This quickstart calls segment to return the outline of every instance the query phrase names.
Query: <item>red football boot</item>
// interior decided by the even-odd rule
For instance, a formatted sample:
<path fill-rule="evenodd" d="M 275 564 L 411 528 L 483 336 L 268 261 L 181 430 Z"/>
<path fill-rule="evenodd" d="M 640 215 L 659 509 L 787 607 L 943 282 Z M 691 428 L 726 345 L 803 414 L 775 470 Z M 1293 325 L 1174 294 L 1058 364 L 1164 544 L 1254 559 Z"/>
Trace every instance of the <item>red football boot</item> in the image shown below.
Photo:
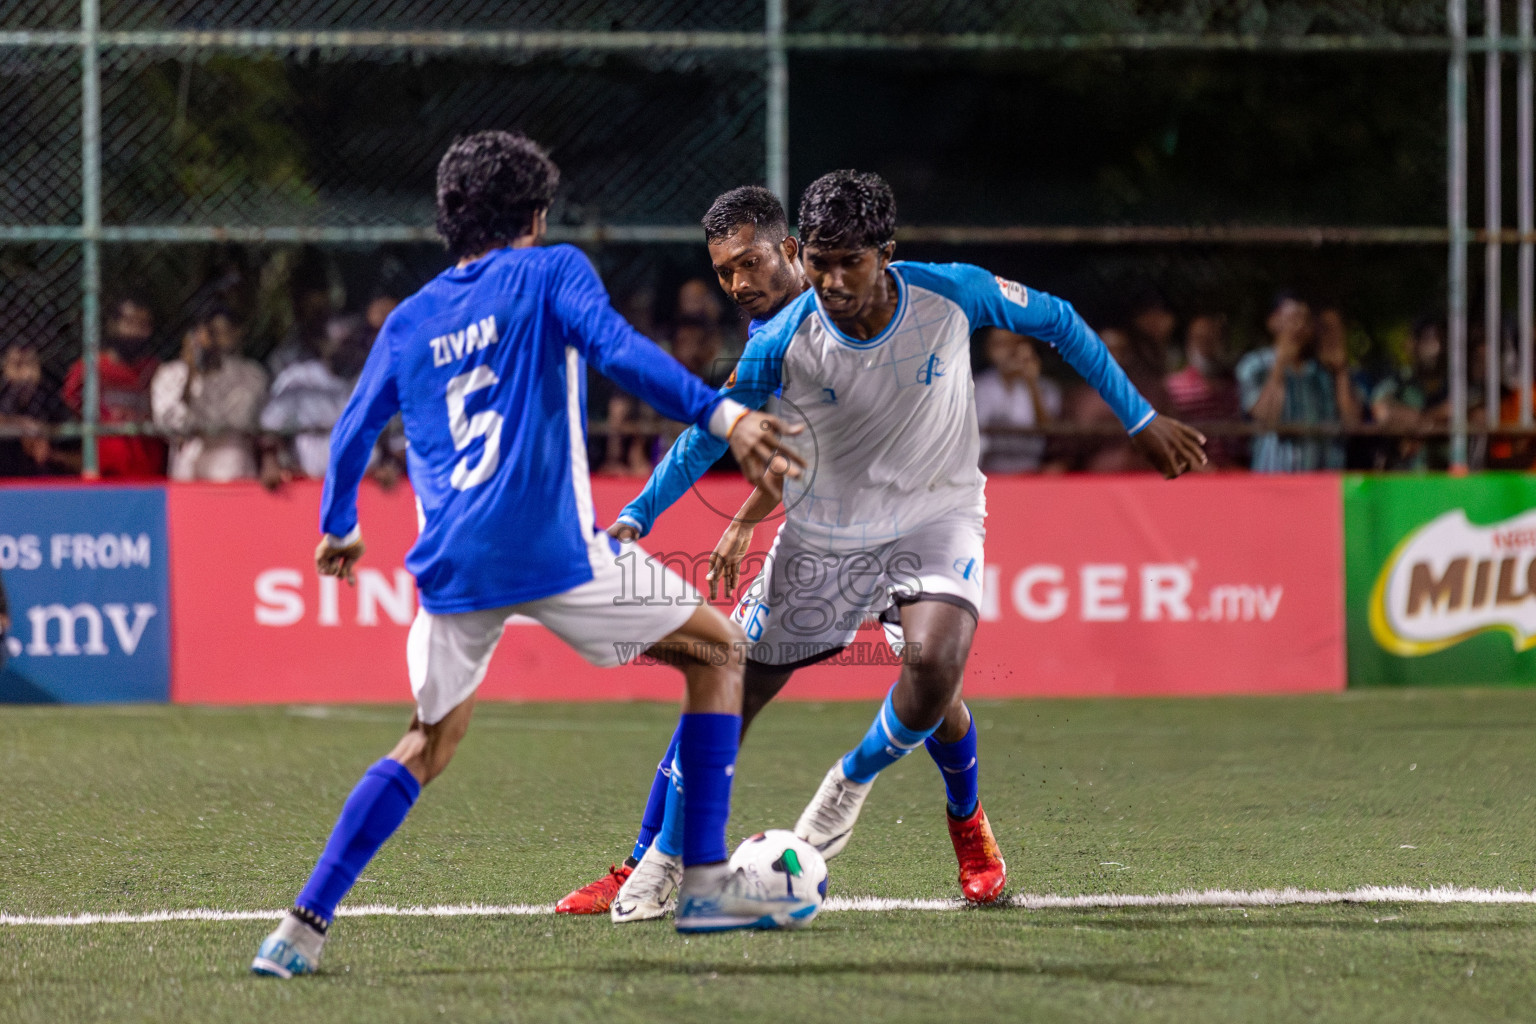
<path fill-rule="evenodd" d="M 633 870 L 633 866 L 627 862 L 620 866 L 611 866 L 606 875 L 568 894 L 555 905 L 555 913 L 560 914 L 587 915 L 608 913 L 614 898 Z"/>
<path fill-rule="evenodd" d="M 1006 885 L 1006 865 L 985 813 L 978 802 L 976 810 L 968 818 L 958 819 L 947 815 L 949 830 L 959 865 L 959 880 L 965 899 L 974 904 L 989 904 L 997 900 Z"/>

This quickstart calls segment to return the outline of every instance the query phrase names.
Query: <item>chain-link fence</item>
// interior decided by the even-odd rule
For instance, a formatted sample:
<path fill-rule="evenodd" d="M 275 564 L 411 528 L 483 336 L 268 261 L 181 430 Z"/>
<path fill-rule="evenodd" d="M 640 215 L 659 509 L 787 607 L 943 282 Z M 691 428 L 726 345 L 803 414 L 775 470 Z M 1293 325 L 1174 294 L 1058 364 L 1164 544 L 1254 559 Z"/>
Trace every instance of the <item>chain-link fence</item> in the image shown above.
<path fill-rule="evenodd" d="M 1218 205 L 1141 203 L 1155 165 L 1178 145 L 1177 130 L 1136 137 L 1137 124 L 1102 126 L 1126 137 L 1128 167 L 1083 167 L 1080 177 L 1123 204 L 1079 201 L 1068 186 L 1045 179 L 1041 202 L 1018 203 L 1008 168 L 971 179 L 914 154 L 951 150 L 966 168 L 987 163 L 975 150 L 1007 151 L 1016 165 L 1074 144 L 1071 137 L 1018 148 L 1007 106 L 1029 103 L 1027 92 L 968 107 L 967 95 L 1041 66 L 1083 93 L 1133 89 L 1124 61 L 1169 53 L 1206 63 L 1141 69 L 1184 105 L 1215 73 L 1248 90 L 1240 70 L 1257 60 L 1409 62 L 1432 96 L 1443 96 L 1445 58 L 1452 57 L 1451 139 L 1458 116 L 1455 68 L 1480 42 L 1466 39 L 1464 1 L 1360 4 L 1354 0 L 1134 3 L 1129 0 L 906 0 L 878 5 L 841 0 L 518 0 L 15 0 L 0 7 L 0 341 L 33 347 L 54 387 L 82 355 L 83 467 L 95 468 L 95 436 L 134 428 L 99 424 L 97 362 L 107 305 L 126 293 L 143 294 L 159 319 L 149 355 L 175 356 L 183 313 L 209 295 L 238 307 L 255 355 L 277 345 L 291 326 L 293 293 L 301 278 L 355 309 L 373 293 L 414 287 L 443 265 L 431 228 L 432 169 L 451 138 L 487 126 L 516 126 L 550 147 L 564 175 L 551 235 L 588 245 L 616 296 L 663 307 L 679 279 L 705 272 L 696 220 L 718 192 L 748 181 L 764 181 L 785 197 L 833 161 L 863 163 L 826 139 L 884 131 L 882 170 L 930 216 L 904 229 L 906 252 L 949 259 L 1009 251 L 999 262 L 1084 278 L 1083 247 L 1149 247 L 1151 253 L 1189 252 L 1202 274 L 1234 247 L 1377 246 L 1412 252 L 1405 291 L 1442 288 L 1424 253 L 1469 235 L 1412 195 L 1396 208 L 1363 191 L 1355 205 L 1376 217 L 1416 208 L 1399 223 L 1351 221 L 1323 202 L 1317 221 L 1287 196 L 1253 198 L 1267 222 L 1246 225 Z M 1337 134 L 1401 172 L 1403 192 L 1425 187 L 1416 161 L 1446 167 L 1439 113 L 1414 109 L 1411 127 L 1360 133 L 1341 108 Z M 1529 25 L 1516 38 L 1496 34 L 1480 48 L 1531 53 Z M 1038 257 L 1040 246 L 1078 246 L 1074 255 Z M 1452 313 L 1467 287 L 1452 265 Z M 1312 86 L 1322 98 L 1341 91 L 1326 75 Z M 884 109 L 874 109 L 888 83 L 900 80 Z M 1370 70 L 1352 89 L 1371 94 Z"/>

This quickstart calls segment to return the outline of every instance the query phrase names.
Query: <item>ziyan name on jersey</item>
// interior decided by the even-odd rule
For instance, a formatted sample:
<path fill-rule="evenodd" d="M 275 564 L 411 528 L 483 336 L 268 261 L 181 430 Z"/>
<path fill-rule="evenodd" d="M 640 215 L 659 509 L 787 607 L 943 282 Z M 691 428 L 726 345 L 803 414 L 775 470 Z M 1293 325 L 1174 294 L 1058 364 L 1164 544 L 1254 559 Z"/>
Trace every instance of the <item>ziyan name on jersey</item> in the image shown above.
<path fill-rule="evenodd" d="M 433 352 L 434 367 L 441 367 L 476 351 L 485 349 L 499 340 L 494 316 L 489 316 L 458 331 L 431 339 L 429 343 Z"/>

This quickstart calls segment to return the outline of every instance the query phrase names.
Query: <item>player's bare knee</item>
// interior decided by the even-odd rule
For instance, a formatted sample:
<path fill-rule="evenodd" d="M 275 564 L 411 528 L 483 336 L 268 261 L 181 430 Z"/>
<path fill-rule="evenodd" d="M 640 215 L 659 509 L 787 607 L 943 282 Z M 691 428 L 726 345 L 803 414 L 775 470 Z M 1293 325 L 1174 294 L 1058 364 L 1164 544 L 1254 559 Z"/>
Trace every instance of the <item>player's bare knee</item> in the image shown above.
<path fill-rule="evenodd" d="M 731 644 L 744 641 L 745 637 L 741 627 L 722 612 L 708 604 L 701 604 L 684 624 L 679 632 L 707 642 L 725 644 Z"/>
<path fill-rule="evenodd" d="M 447 732 L 428 732 L 418 760 L 420 771 L 408 764 L 421 783 L 426 785 L 442 774 L 452 759 L 463 734 L 462 729 L 455 734 Z"/>
<path fill-rule="evenodd" d="M 742 710 L 742 697 L 741 674 L 738 666 L 726 665 L 717 666 L 695 663 L 685 669 L 686 683 L 686 696 L 683 711 L 687 713 L 718 713 L 740 715 Z"/>
<path fill-rule="evenodd" d="M 414 719 L 410 728 L 397 744 L 389 756 L 407 768 L 421 785 L 425 785 L 441 774 L 451 760 L 458 745 L 466 734 L 469 721 L 469 715 L 456 709 L 437 723 L 426 724 Z"/>
<path fill-rule="evenodd" d="M 401 764 L 423 785 L 429 779 L 429 768 L 427 758 L 428 743 L 426 734 L 420 724 L 413 722 L 411 729 L 406 733 L 390 752 L 389 758 Z"/>
<path fill-rule="evenodd" d="M 954 743 L 964 738 L 971 728 L 971 714 L 958 692 L 945 713 L 944 718 L 934 733 L 934 737 L 941 743 Z"/>
<path fill-rule="evenodd" d="M 731 669 L 739 679 L 745 663 L 746 637 L 740 626 L 711 606 L 702 604 L 682 627 L 659 642 L 653 650 L 687 671 L 690 663 Z"/>
<path fill-rule="evenodd" d="M 424 775 L 419 779 L 424 786 L 431 782 L 441 775 L 453 758 L 454 749 L 447 749 L 429 748 L 424 763 Z"/>
<path fill-rule="evenodd" d="M 965 658 L 934 651 L 924 651 L 903 665 L 902 678 L 908 684 L 913 702 L 924 718 L 941 719 L 951 712 L 959 697 Z"/>

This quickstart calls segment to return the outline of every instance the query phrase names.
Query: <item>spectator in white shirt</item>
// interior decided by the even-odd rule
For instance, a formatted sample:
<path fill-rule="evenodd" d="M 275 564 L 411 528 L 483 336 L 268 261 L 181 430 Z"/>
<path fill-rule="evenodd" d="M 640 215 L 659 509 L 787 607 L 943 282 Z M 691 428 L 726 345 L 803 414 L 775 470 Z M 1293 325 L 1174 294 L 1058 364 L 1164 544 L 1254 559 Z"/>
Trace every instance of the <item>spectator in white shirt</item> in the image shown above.
<path fill-rule="evenodd" d="M 257 419 L 267 394 L 268 376 L 258 363 L 240 354 L 244 334 L 229 309 L 221 306 L 210 306 L 196 316 L 183 337 L 181 357 L 160 367 L 152 379 L 150 393 L 153 422 L 162 429 L 184 435 L 172 442 L 168 473 L 172 480 L 224 482 L 257 477 L 256 434 Z"/>
<path fill-rule="evenodd" d="M 334 308 L 324 266 L 317 257 L 312 255 L 294 270 L 290 288 L 292 323 L 287 333 L 267 357 L 267 368 L 274 381 L 289 367 L 303 361 L 316 358 L 324 347 L 328 322 L 333 316 Z"/>
<path fill-rule="evenodd" d="M 262 443 L 261 480 L 270 490 L 296 475 L 322 480 L 328 467 L 330 432 L 346 405 L 366 359 L 373 336 L 362 316 L 337 316 L 328 323 L 321 355 L 294 363 L 277 376 L 260 420 L 261 429 L 268 432 Z"/>
<path fill-rule="evenodd" d="M 984 473 L 1028 473 L 1040 470 L 1046 447 L 1046 437 L 987 433 L 988 428 L 1026 428 L 1046 425 L 1060 417 L 1062 400 L 1059 385 L 1041 375 L 1041 361 L 1032 339 L 995 327 L 987 330 L 985 345 L 990 368 L 976 376 L 975 393 L 978 421 L 982 431 L 981 466 Z"/>

